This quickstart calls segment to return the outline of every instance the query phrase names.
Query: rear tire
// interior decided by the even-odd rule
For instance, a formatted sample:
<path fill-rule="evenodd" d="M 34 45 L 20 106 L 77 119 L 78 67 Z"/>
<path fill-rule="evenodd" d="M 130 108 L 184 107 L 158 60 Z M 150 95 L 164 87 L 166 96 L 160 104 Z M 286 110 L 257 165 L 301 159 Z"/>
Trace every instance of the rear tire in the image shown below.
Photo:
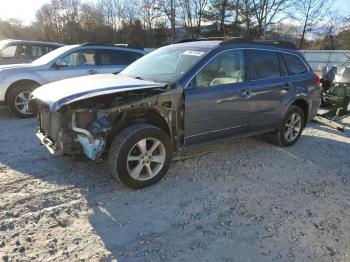
<path fill-rule="evenodd" d="M 163 178 L 169 168 L 172 155 L 172 149 L 170 140 L 168 135 L 166 132 L 159 128 L 149 124 L 135 124 L 123 130 L 115 137 L 109 150 L 108 159 L 108 165 L 113 176 L 118 179 L 121 183 L 130 188 L 139 189 L 152 185 L 156 183 Z"/>
<path fill-rule="evenodd" d="M 286 147 L 291 146 L 296 143 L 300 136 L 302 132 L 305 125 L 305 115 L 303 111 L 300 107 L 293 105 L 288 110 L 283 120 L 279 129 L 276 133 L 273 134 L 273 142 L 278 145 L 282 147 Z"/>
<path fill-rule="evenodd" d="M 35 113 L 29 111 L 28 106 L 29 97 L 30 95 L 39 85 L 35 84 L 29 84 L 29 86 L 27 85 L 20 85 L 13 88 L 10 91 L 8 95 L 7 102 L 8 107 L 11 113 L 16 116 L 20 118 L 31 118 L 35 116 Z"/>

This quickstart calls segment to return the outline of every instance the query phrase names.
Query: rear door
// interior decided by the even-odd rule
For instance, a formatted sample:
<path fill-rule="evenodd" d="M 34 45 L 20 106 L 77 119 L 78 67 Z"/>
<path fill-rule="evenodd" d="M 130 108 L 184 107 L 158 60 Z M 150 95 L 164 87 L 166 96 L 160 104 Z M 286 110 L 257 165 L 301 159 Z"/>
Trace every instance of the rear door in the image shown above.
<path fill-rule="evenodd" d="M 282 107 L 282 100 L 292 86 L 292 85 L 287 76 L 288 72 L 280 56 L 280 53 L 276 51 L 264 50 L 253 50 L 249 50 L 249 76 L 251 87 L 252 112 L 250 120 L 250 126 L 254 129 L 268 128 L 280 123 L 281 119 L 280 118 Z"/>
<path fill-rule="evenodd" d="M 97 52 L 96 59 L 97 69 L 99 73 L 118 73 L 128 65 L 135 61 L 143 55 L 141 53 L 123 50 L 107 49 L 98 49 Z"/>
<path fill-rule="evenodd" d="M 191 82 L 193 88 L 188 88 L 184 90 L 185 100 L 185 145 L 189 145 L 229 135 L 233 135 L 247 130 L 251 105 L 249 84 L 245 83 L 245 56 L 243 50 L 228 50 L 216 56 L 204 66 Z"/>
<path fill-rule="evenodd" d="M 68 78 L 97 74 L 98 72 L 96 68 L 95 59 L 95 53 L 96 53 L 95 49 L 85 49 L 81 50 L 77 50 L 57 60 L 56 62 L 64 62 L 65 66 L 56 67 L 54 64 L 50 70 L 50 82 L 56 81 Z"/>

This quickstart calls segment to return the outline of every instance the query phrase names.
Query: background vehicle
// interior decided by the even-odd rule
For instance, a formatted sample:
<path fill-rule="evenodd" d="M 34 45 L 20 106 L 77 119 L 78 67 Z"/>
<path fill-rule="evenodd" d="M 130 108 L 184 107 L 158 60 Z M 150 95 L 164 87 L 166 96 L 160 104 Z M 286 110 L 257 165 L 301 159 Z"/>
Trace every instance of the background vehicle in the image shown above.
<path fill-rule="evenodd" d="M 123 45 L 101 45 L 90 43 L 66 46 L 57 49 L 45 55 L 29 64 L 22 64 L 7 66 L 0 66 L 0 103 L 6 103 L 12 113 L 19 117 L 25 118 L 33 116 L 33 113 L 29 112 L 28 107 L 28 101 L 30 93 L 39 86 L 52 82 L 63 79 L 87 75 L 106 73 L 117 73 L 134 61 L 143 56 L 146 52 L 142 49 L 133 48 Z"/>
<path fill-rule="evenodd" d="M 63 46 L 62 44 L 46 42 L 37 41 L 15 40 L 7 39 L 9 40 L 4 40 L 0 41 L 0 65 L 12 64 L 27 63 L 31 62 L 48 53 L 59 47 Z"/>
<path fill-rule="evenodd" d="M 342 64 L 338 66 L 322 67 L 322 76 L 321 81 L 323 90 L 322 97 L 323 106 L 332 105 L 346 104 L 347 97 L 350 97 L 350 58 Z"/>
<path fill-rule="evenodd" d="M 108 161 L 112 174 L 124 184 L 132 188 L 141 188 L 155 183 L 163 177 L 169 167 L 173 151 L 180 150 L 195 145 L 225 138 L 247 136 L 264 133 L 272 133 L 276 143 L 281 146 L 291 146 L 298 140 L 307 122 L 315 116 L 320 104 L 320 81 L 302 55 L 294 47 L 285 42 L 269 43 L 259 43 L 249 39 L 235 38 L 222 41 L 189 41 L 161 48 L 145 56 L 129 66 L 117 75 L 105 75 L 72 79 L 53 83 L 38 89 L 34 92 L 30 105 L 38 108 L 39 124 L 38 136 L 44 145 L 52 152 L 67 154 L 85 153 L 90 159 L 97 160 L 108 152 Z M 54 96 L 47 93 L 49 89 L 57 90 Z"/>

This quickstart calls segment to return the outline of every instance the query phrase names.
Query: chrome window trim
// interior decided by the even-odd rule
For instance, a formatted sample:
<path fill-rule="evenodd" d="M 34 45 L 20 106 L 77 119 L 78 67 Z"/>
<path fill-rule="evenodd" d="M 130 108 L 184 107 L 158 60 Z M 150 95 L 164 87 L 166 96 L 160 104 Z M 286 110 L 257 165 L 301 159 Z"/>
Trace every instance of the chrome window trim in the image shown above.
<path fill-rule="evenodd" d="M 203 65 L 199 68 L 187 82 L 184 89 L 188 89 L 188 86 L 189 84 L 199 72 L 215 58 L 219 55 L 226 52 L 230 51 L 241 50 L 260 50 L 272 52 L 283 53 L 296 56 L 299 60 L 301 60 L 308 70 L 308 71 L 302 74 L 297 75 L 285 76 L 279 76 L 281 77 L 262 79 L 252 80 L 240 82 L 239 83 L 258 81 L 269 80 L 292 77 L 299 76 L 306 74 L 310 72 L 310 69 L 308 65 L 297 55 L 291 52 L 286 51 L 274 50 L 269 49 L 265 48 L 254 48 L 249 47 L 245 48 L 233 48 L 224 50 L 216 54 L 211 58 Z"/>

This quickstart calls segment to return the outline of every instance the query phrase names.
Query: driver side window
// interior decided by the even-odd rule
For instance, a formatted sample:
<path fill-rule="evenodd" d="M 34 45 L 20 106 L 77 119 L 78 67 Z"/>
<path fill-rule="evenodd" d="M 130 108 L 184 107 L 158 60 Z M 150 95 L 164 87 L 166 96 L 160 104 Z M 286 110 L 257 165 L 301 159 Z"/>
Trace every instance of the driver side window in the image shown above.
<path fill-rule="evenodd" d="M 222 53 L 213 58 L 195 77 L 195 86 L 200 88 L 205 87 L 209 87 L 227 84 L 242 82 L 244 81 L 245 71 L 245 67 L 244 50 L 231 50 Z"/>
<path fill-rule="evenodd" d="M 95 51 L 93 50 L 79 50 L 81 51 L 77 51 L 70 54 L 61 59 L 60 60 L 66 63 L 67 67 L 84 67 L 95 66 Z"/>

